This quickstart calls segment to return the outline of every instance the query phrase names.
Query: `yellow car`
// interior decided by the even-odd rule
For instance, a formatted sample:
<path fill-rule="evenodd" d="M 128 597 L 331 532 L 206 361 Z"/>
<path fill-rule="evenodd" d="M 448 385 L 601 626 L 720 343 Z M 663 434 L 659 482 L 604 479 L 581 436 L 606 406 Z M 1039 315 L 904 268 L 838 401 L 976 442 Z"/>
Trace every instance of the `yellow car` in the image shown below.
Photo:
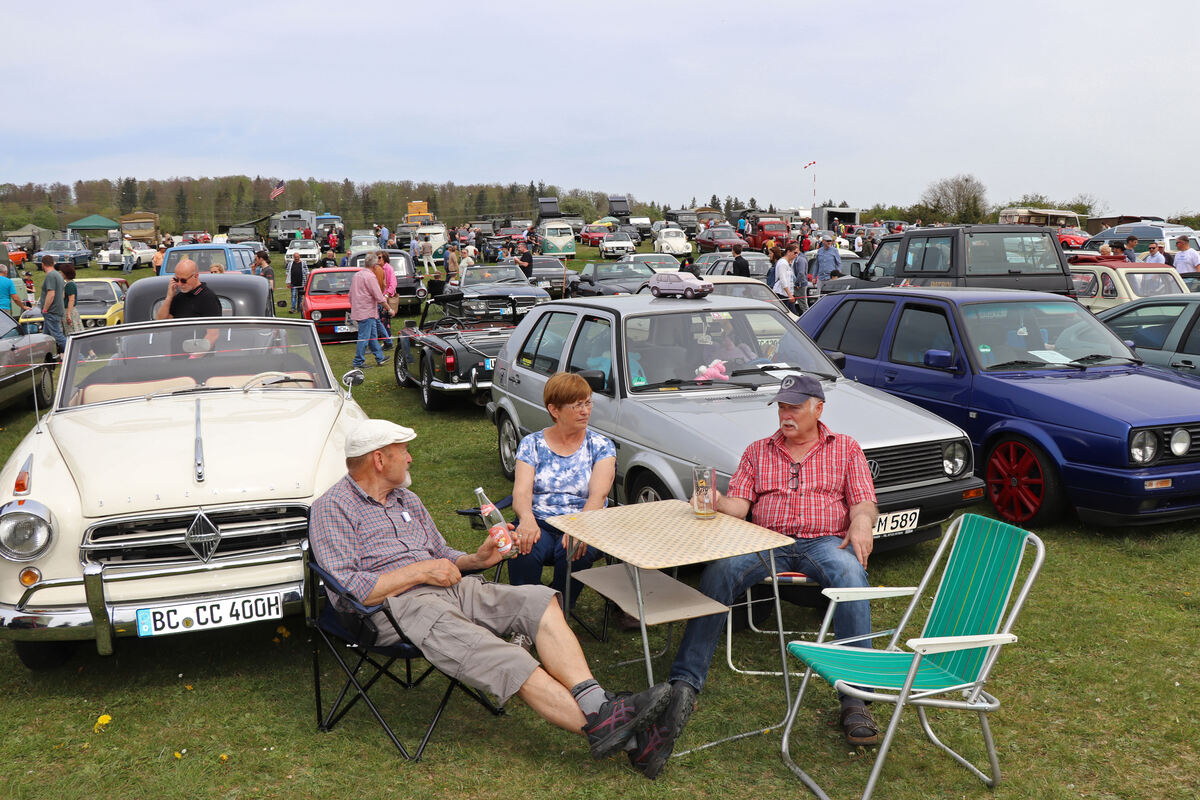
<path fill-rule="evenodd" d="M 124 322 L 124 297 L 129 285 L 125 278 L 79 278 L 74 281 L 78 290 L 76 305 L 85 329 L 116 325 Z M 36 306 L 21 315 L 20 322 L 27 332 L 40 330 L 42 321 L 41 306 Z"/>

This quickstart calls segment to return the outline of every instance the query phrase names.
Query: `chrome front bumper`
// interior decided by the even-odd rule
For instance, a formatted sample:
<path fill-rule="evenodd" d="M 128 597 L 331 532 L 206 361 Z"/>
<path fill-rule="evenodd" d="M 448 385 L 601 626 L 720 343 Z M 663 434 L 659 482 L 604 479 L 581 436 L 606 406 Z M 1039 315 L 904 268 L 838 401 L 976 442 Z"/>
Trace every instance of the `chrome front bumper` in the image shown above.
<path fill-rule="evenodd" d="M 283 615 L 303 611 L 304 587 L 301 547 L 292 550 L 233 558 L 216 563 L 124 570 L 107 570 L 99 564 L 85 564 L 83 577 L 44 581 L 28 589 L 16 605 L 0 604 L 0 639 L 33 641 L 94 640 L 99 654 L 112 655 L 114 637 L 136 636 L 136 614 L 138 609 L 174 601 L 181 603 L 219 599 L 254 593 L 278 591 L 282 594 Z M 166 595 L 132 602 L 112 603 L 106 599 L 105 587 L 110 582 L 164 578 L 189 574 L 285 564 L 291 562 L 297 565 L 297 578 L 281 583 L 178 596 Z M 86 601 L 84 606 L 39 606 L 35 601 L 39 590 L 68 587 L 83 585 Z"/>

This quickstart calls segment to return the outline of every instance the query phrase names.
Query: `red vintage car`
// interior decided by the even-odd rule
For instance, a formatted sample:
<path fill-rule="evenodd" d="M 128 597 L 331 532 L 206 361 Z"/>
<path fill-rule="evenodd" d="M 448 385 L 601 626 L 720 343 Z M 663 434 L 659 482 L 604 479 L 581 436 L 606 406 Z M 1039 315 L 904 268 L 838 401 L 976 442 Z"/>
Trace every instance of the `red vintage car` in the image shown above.
<path fill-rule="evenodd" d="M 598 247 L 604 236 L 612 232 L 611 227 L 604 225 L 588 225 L 581 231 L 580 238 L 581 243 L 589 246 Z"/>
<path fill-rule="evenodd" d="M 302 303 L 302 317 L 314 322 L 321 341 L 357 336 L 357 326 L 349 318 L 350 307 L 349 292 L 352 279 L 359 267 L 323 268 L 312 270 L 309 274 Z"/>
<path fill-rule="evenodd" d="M 695 238 L 699 252 L 711 252 L 729 250 L 736 244 L 747 245 L 732 227 L 719 226 L 700 231 Z"/>
<path fill-rule="evenodd" d="M 1090 238 L 1090 234 L 1078 228 L 1066 227 L 1059 227 L 1056 232 L 1060 245 L 1065 249 L 1081 249 L 1086 241 Z"/>

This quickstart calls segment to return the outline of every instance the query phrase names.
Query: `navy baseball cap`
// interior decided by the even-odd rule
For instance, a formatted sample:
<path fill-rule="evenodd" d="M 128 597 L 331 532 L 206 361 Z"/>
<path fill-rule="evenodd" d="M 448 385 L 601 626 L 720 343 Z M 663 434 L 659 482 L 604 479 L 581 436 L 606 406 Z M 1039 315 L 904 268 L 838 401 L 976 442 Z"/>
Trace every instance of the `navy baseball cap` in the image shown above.
<path fill-rule="evenodd" d="M 812 376 L 801 374 L 789 374 L 782 379 L 779 392 L 767 403 L 769 404 L 780 402 L 792 405 L 801 405 L 812 397 L 824 402 L 825 396 L 819 380 Z"/>

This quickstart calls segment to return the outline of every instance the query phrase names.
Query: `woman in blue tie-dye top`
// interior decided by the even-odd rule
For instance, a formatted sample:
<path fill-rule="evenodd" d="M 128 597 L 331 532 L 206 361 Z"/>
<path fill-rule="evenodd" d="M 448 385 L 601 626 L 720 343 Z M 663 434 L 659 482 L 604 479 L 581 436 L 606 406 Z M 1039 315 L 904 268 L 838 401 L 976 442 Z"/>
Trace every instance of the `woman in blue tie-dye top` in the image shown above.
<path fill-rule="evenodd" d="M 555 424 L 522 438 L 517 451 L 512 505 L 520 520 L 514 538 L 520 554 L 509 562 L 510 580 L 513 585 L 540 583 L 543 566 L 554 564 L 551 586 L 561 594 L 564 590 L 567 564 L 566 537 L 544 521 L 548 517 L 604 507 L 615 476 L 615 447 L 610 439 L 587 429 L 592 408 L 591 387 L 578 374 L 557 373 L 547 381 L 543 394 L 544 404 Z M 602 553 L 576 542 L 571 554 L 573 570 L 588 568 Z M 573 582 L 571 600 L 573 604 L 582 585 Z"/>

